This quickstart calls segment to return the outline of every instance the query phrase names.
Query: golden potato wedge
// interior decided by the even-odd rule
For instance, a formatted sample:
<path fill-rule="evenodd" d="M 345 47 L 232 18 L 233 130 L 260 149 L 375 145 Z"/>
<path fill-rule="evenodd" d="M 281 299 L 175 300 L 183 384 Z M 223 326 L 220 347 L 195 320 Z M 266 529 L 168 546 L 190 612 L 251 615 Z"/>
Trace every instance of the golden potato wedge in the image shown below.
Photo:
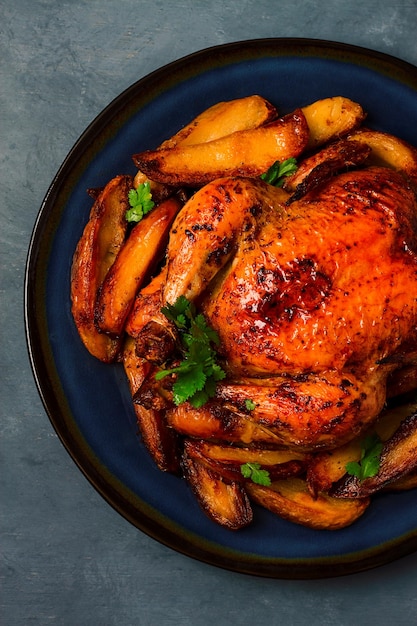
<path fill-rule="evenodd" d="M 123 332 L 126 319 L 133 305 L 137 291 L 147 277 L 150 270 L 159 261 L 168 239 L 169 230 L 175 217 L 182 206 L 180 201 L 173 195 L 164 201 L 150 212 L 138 223 L 133 228 L 127 240 L 120 250 L 115 261 L 106 276 L 98 292 L 95 310 L 95 322 L 100 331 L 111 335 L 118 336 Z"/>
<path fill-rule="evenodd" d="M 282 161 L 290 157 L 297 157 L 305 147 L 308 141 L 308 127 L 303 113 L 299 110 L 293 113 L 261 127 L 236 132 L 209 142 L 187 146 L 178 146 L 174 148 L 143 152 L 132 156 L 136 166 L 151 179 L 163 183 L 178 186 L 190 185 L 199 186 L 219 177 L 239 175 L 253 177 L 261 175 L 277 160 Z"/>
<path fill-rule="evenodd" d="M 134 408 L 142 440 L 149 454 L 159 469 L 163 471 L 178 473 L 180 468 L 180 451 L 178 434 L 167 426 L 163 413 L 153 409 L 147 409 L 134 402 Z M 135 343 L 133 338 L 127 336 L 123 351 L 123 364 L 132 396 L 138 391 L 149 372 L 151 367 L 147 361 L 138 357 L 135 350 Z"/>
<path fill-rule="evenodd" d="M 309 105 L 302 108 L 309 130 L 309 140 L 307 148 L 312 149 L 343 136 L 359 126 L 364 120 L 366 115 L 360 104 L 342 96 L 336 96 L 316 101 Z"/>
<path fill-rule="evenodd" d="M 171 138 L 164 141 L 160 147 L 172 149 L 178 145 L 192 145 L 209 142 L 228 135 L 234 132 L 256 128 L 273 120 L 279 115 L 276 108 L 264 98 L 258 95 L 252 95 L 247 97 L 217 103 L 207 109 L 200 114 Z"/>
<path fill-rule="evenodd" d="M 388 440 L 399 427 L 402 421 L 413 412 L 417 407 L 413 404 L 409 404 L 384 410 L 379 417 L 375 424 L 365 433 L 344 445 L 332 450 L 320 452 L 312 456 L 307 469 L 307 483 L 311 494 L 316 495 L 321 491 L 326 492 L 330 491 L 333 485 L 339 481 L 345 476 L 347 463 L 360 460 L 361 452 L 361 443 L 366 436 L 376 433 L 383 442 Z"/>
<path fill-rule="evenodd" d="M 135 402 L 134 407 L 138 426 L 142 440 L 148 452 L 155 463 L 160 470 L 172 473 L 179 473 L 180 469 L 180 441 L 177 433 L 167 426 L 163 412 L 152 409 L 146 409 Z"/>
<path fill-rule="evenodd" d="M 129 206 L 128 193 L 132 186 L 132 178 L 128 176 L 117 176 L 108 183 L 98 196 L 93 205 L 88 222 L 79 241 L 73 258 L 71 272 L 71 297 L 72 315 L 81 339 L 89 352 L 103 362 L 110 362 L 115 359 L 121 346 L 120 341 L 99 332 L 94 324 L 94 315 L 97 292 L 107 273 L 115 259 L 124 242 L 127 225 L 125 218 L 125 212 Z"/>
<path fill-rule="evenodd" d="M 225 478 L 242 482 L 246 481 L 241 472 L 241 466 L 246 463 L 256 463 L 261 465 L 263 469 L 267 470 L 271 480 L 300 475 L 304 472 L 307 464 L 306 455 L 286 450 L 273 449 L 265 449 L 245 446 L 223 445 L 201 440 L 187 441 L 187 451 L 195 458 Z"/>
<path fill-rule="evenodd" d="M 252 95 L 243 98 L 217 103 L 204 111 L 173 136 L 162 143 L 158 149 L 171 149 L 179 145 L 185 146 L 212 141 L 235 132 L 259 127 L 275 119 L 278 115 L 276 108 L 265 99 L 257 95 Z M 169 195 L 172 191 L 172 187 L 149 179 L 140 169 L 134 178 L 134 187 L 149 180 L 154 200 L 160 201 Z"/>
<path fill-rule="evenodd" d="M 313 456 L 307 468 L 306 478 L 309 491 L 316 498 L 319 492 L 327 492 L 331 489 L 332 485 L 342 478 L 346 473 L 346 464 L 350 462 L 360 460 L 361 446 L 359 438 L 354 440 L 334 450 L 324 451 L 320 452 Z"/>
<path fill-rule="evenodd" d="M 195 445 L 202 455 L 216 461 L 225 462 L 232 462 L 238 465 L 248 462 L 256 462 L 266 466 L 271 466 L 283 464 L 295 460 L 305 463 L 308 457 L 306 453 L 285 449 L 269 449 L 254 447 L 241 446 L 223 445 L 206 441 L 197 441 Z"/>
<path fill-rule="evenodd" d="M 308 490 L 306 482 L 300 478 L 291 478 L 273 482 L 269 488 L 252 483 L 247 483 L 246 488 L 250 499 L 285 519 L 297 524 L 316 529 L 337 530 L 345 527 L 356 521 L 366 510 L 370 502 L 369 498 L 346 500 L 342 501 L 323 494 L 318 495 L 317 498 L 312 497 Z M 341 506 L 343 502 L 345 506 Z"/>
<path fill-rule="evenodd" d="M 406 418 L 405 418 L 392 436 L 386 442 L 383 447 L 380 459 L 380 465 L 378 473 L 373 477 L 366 478 L 361 481 L 355 476 L 348 475 L 340 481 L 330 490 L 330 494 L 337 498 L 348 498 L 367 497 L 386 487 L 391 483 L 417 469 L 417 410 Z"/>
<path fill-rule="evenodd" d="M 238 482 L 225 480 L 218 474 L 203 464 L 189 453 L 186 441 L 182 464 L 184 475 L 204 512 L 215 522 L 231 530 L 237 530 L 246 526 L 252 522 L 253 515 L 250 503 L 244 487 Z"/>
<path fill-rule="evenodd" d="M 375 424 L 373 429 L 383 442 L 387 442 L 399 429 L 403 421 L 417 411 L 417 400 L 411 401 L 401 405 L 386 409 L 382 412 Z"/>
<path fill-rule="evenodd" d="M 373 130 L 364 128 L 361 128 L 348 135 L 348 139 L 365 143 L 370 147 L 372 151 L 368 160 L 370 164 L 386 166 L 400 172 L 411 181 L 414 186 L 417 186 L 417 149 L 403 140 L 388 133 Z"/>
<path fill-rule="evenodd" d="M 387 485 L 384 489 L 384 491 L 404 491 L 417 488 L 417 470 L 413 470 L 407 474 Z"/>
<path fill-rule="evenodd" d="M 290 199 L 291 202 L 299 199 L 325 182 L 332 176 L 341 171 L 345 171 L 347 168 L 360 165 L 366 160 L 371 150 L 366 144 L 345 140 L 339 140 L 324 148 L 301 161 L 295 173 L 286 178 L 283 186 L 285 190 L 293 193 Z"/>
<path fill-rule="evenodd" d="M 157 204 L 161 203 L 163 201 L 173 194 L 176 190 L 173 186 L 160 183 L 150 180 L 148 176 L 139 170 L 134 177 L 133 185 L 136 190 L 141 184 L 148 183 L 150 187 L 150 191 L 152 196 L 153 201 Z"/>

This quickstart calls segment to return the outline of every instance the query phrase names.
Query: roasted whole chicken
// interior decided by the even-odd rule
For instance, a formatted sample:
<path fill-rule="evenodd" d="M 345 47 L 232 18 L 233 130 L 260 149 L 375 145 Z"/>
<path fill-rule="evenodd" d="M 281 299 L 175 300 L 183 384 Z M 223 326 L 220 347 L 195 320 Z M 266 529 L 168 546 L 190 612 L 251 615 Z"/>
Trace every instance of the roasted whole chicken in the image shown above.
<path fill-rule="evenodd" d="M 415 195 L 398 173 L 385 168 L 372 167 L 334 176 L 319 189 L 288 205 L 289 193 L 259 181 L 240 178 L 227 178 L 214 181 L 195 194 L 182 210 L 174 223 L 168 248 L 166 276 L 162 291 L 162 303 L 174 302 L 180 294 L 197 301 L 220 338 L 220 352 L 225 361 L 229 375 L 227 381 L 219 384 L 215 404 L 243 409 L 246 399 L 256 404 L 250 419 L 268 430 L 265 441 L 271 441 L 270 430 L 278 441 L 311 449 L 339 445 L 365 429 L 380 412 L 385 403 L 387 377 L 398 365 L 398 359 L 414 348 L 417 318 L 417 242 L 415 226 L 417 211 Z"/>
<path fill-rule="evenodd" d="M 273 106 L 258 96 L 214 105 L 158 149 L 133 156 L 139 170 L 135 178 L 118 176 L 96 195 L 89 221 L 74 253 L 71 281 L 72 312 L 80 337 L 91 354 L 105 362 L 123 361 L 142 438 L 159 469 L 185 475 L 203 509 L 213 520 L 233 530 L 252 521 L 251 500 L 290 520 L 315 528 L 337 529 L 352 523 L 368 508 L 370 494 L 389 487 L 407 490 L 417 485 L 417 422 L 415 397 L 402 413 L 386 408 L 388 399 L 417 389 L 417 150 L 396 137 L 360 127 L 366 117 L 359 105 L 341 97 L 325 99 L 279 119 Z M 176 401 L 173 390 L 183 349 L 180 330 L 166 312 L 182 299 L 198 311 L 217 338 L 216 355 L 221 371 L 205 402 Z M 132 229 L 124 220 L 132 191 L 143 187 L 157 206 Z M 375 472 L 361 477 L 347 473 L 347 461 L 361 462 L 364 454 L 361 437 L 377 436 L 378 455 Z M 260 175 L 268 165 L 297 156 L 298 166 L 277 186 Z M 248 478 L 247 467 L 269 474 L 267 483 Z M 205 158 L 220 155 L 204 170 Z"/>

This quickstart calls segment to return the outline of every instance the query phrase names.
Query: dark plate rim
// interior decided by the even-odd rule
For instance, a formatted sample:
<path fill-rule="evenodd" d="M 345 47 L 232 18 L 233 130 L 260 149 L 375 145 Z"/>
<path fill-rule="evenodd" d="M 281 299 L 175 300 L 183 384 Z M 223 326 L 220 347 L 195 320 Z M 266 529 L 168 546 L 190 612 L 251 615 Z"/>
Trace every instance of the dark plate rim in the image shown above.
<path fill-rule="evenodd" d="M 107 140 L 114 135 L 122 123 L 122 112 L 130 111 L 140 97 L 142 104 L 151 101 L 159 93 L 197 73 L 243 60 L 271 56 L 298 56 L 327 58 L 366 67 L 417 90 L 417 67 L 393 56 L 365 48 L 339 42 L 301 38 L 271 38 L 239 41 L 206 48 L 167 64 L 138 80 L 109 103 L 93 120 L 75 143 L 55 175 L 41 205 L 32 232 L 26 262 L 24 285 L 24 316 L 26 340 L 30 363 L 38 392 L 50 421 L 60 440 L 73 460 L 88 480 L 107 502 L 121 515 L 144 533 L 171 549 L 200 561 L 232 571 L 271 578 L 296 579 L 308 579 L 332 577 L 355 573 L 385 564 L 417 550 L 417 529 L 383 545 L 342 556 L 305 559 L 270 558 L 230 551 L 182 532 L 175 524 L 144 503 L 105 469 L 84 440 L 69 412 L 65 397 L 61 388 L 48 342 L 45 303 L 46 264 L 50 249 L 45 247 L 45 241 L 49 241 L 59 220 L 53 211 L 58 197 L 67 195 L 73 168 L 87 165 L 93 154 L 91 146 L 105 133 Z"/>

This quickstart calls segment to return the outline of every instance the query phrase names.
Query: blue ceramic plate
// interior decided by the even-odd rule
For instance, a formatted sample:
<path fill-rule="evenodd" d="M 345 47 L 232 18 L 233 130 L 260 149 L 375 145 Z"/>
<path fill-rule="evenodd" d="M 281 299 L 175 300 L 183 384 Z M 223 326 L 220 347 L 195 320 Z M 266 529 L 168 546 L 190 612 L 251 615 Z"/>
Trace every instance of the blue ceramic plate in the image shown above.
<path fill-rule="evenodd" d="M 105 365 L 91 357 L 82 346 L 71 318 L 69 296 L 71 259 L 92 205 L 85 189 L 101 186 L 118 173 L 135 173 L 131 154 L 156 146 L 207 107 L 216 102 L 258 93 L 275 103 L 282 114 L 320 98 L 341 94 L 360 102 L 368 113 L 368 125 L 396 134 L 417 146 L 417 68 L 394 58 L 360 48 L 335 43 L 300 39 L 268 39 L 235 43 L 207 49 L 170 64 L 138 81 L 112 102 L 85 131 L 60 168 L 44 200 L 34 230 L 27 261 L 25 313 L 29 351 L 38 388 L 52 424 L 75 462 L 105 499 L 128 520 L 150 536 L 181 553 L 227 569 L 276 578 L 314 578 L 355 572 L 385 563 L 417 549 L 417 492 L 378 496 L 363 517 L 351 527 L 335 532 L 310 530 L 285 521 L 260 508 L 255 508 L 255 521 L 250 528 L 233 533 L 212 523 L 200 510 L 185 481 L 156 469 L 137 435 L 134 413 L 122 367 Z"/>

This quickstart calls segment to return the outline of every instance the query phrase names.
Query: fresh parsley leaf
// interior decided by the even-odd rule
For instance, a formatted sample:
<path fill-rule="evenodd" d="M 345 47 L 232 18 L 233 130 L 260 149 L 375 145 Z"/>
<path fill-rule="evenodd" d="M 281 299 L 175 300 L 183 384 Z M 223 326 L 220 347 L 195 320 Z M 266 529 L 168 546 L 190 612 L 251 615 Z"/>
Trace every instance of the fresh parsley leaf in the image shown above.
<path fill-rule="evenodd" d="M 125 217 L 128 222 L 140 222 L 144 216 L 151 211 L 155 204 L 153 201 L 149 181 L 141 184 L 135 189 L 131 189 L 128 194 L 128 198 L 130 207 L 126 212 Z"/>
<path fill-rule="evenodd" d="M 242 474 L 244 478 L 248 478 L 253 482 L 260 485 L 265 486 L 270 486 L 271 482 L 270 476 L 268 471 L 261 469 L 261 465 L 256 462 L 252 463 L 248 462 L 241 465 L 240 469 Z"/>
<path fill-rule="evenodd" d="M 290 175 L 294 173 L 297 169 L 297 162 L 295 158 L 289 158 L 281 163 L 277 161 L 263 174 L 261 175 L 261 179 L 270 184 L 277 187 L 282 187 L 284 183 L 285 178 Z"/>
<path fill-rule="evenodd" d="M 184 296 L 180 296 L 173 305 L 168 303 L 166 306 L 161 308 L 161 311 L 166 318 L 174 323 L 180 330 L 188 328 L 187 317 L 189 321 L 191 315 L 195 315 L 194 305 Z"/>
<path fill-rule="evenodd" d="M 252 400 L 248 399 L 245 402 L 245 406 L 248 411 L 251 411 L 255 409 L 256 407 L 256 405 Z"/>
<path fill-rule="evenodd" d="M 219 345 L 219 338 L 217 332 L 208 325 L 204 315 L 197 313 L 193 303 L 187 300 L 184 296 L 180 296 L 173 305 L 169 304 L 161 308 L 162 314 L 175 324 L 179 331 L 183 356 L 183 359 L 178 366 L 169 369 L 161 370 L 156 374 L 156 379 L 159 380 L 170 374 L 176 374 L 176 379 L 173 385 L 173 400 L 176 405 L 189 401 L 191 405 L 197 408 L 203 406 L 209 398 L 214 397 L 216 390 L 216 382 L 223 379 L 226 374 L 216 361 L 217 355 L 213 345 Z"/>
<path fill-rule="evenodd" d="M 222 368 L 221 368 L 218 364 L 214 363 L 211 366 L 211 378 L 216 382 L 224 379 L 226 375 L 226 374 Z"/>
<path fill-rule="evenodd" d="M 361 443 L 361 456 L 359 462 L 350 462 L 346 464 L 346 470 L 348 474 L 356 477 L 361 481 L 374 476 L 378 473 L 380 466 L 380 458 L 383 447 L 383 443 L 377 434 L 366 437 Z"/>
<path fill-rule="evenodd" d="M 200 364 L 192 362 L 187 362 L 187 367 L 177 372 L 178 374 L 177 379 L 173 386 L 174 402 L 177 405 L 183 402 L 183 398 L 194 397 L 199 392 L 203 391 L 207 380 L 207 377 L 202 366 Z"/>

